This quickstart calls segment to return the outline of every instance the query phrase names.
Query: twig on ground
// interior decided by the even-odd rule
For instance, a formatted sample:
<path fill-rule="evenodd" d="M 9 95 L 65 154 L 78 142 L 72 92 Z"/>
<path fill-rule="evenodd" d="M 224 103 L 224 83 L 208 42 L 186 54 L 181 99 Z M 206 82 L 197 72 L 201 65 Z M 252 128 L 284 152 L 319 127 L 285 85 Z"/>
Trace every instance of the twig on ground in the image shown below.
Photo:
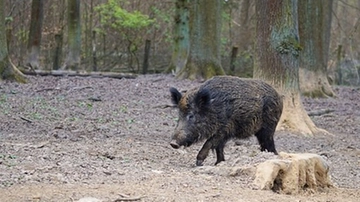
<path fill-rule="evenodd" d="M 138 201 L 145 197 L 146 196 L 135 197 L 131 197 L 125 194 L 120 193 L 119 195 L 122 197 L 117 199 L 113 202 L 131 201 Z"/>
<path fill-rule="evenodd" d="M 145 197 L 146 196 L 143 196 L 139 197 L 135 197 L 123 198 L 119 198 L 114 201 L 115 202 L 131 201 L 138 201 Z"/>
<path fill-rule="evenodd" d="M 336 110 L 328 109 L 323 109 L 319 110 L 313 111 L 308 112 L 308 115 L 311 116 L 319 116 L 330 113 L 334 112 Z"/>
<path fill-rule="evenodd" d="M 75 87 L 70 90 L 82 90 L 88 88 L 94 88 L 91 86 L 77 86 L 79 87 Z"/>
<path fill-rule="evenodd" d="M 60 90 L 60 88 L 43 88 L 45 89 L 41 89 L 34 91 L 36 92 L 49 91 L 56 90 Z"/>
<path fill-rule="evenodd" d="M 32 121 L 31 120 L 24 117 L 20 116 L 20 120 L 21 119 L 29 123 L 30 123 L 34 122 Z"/>
<path fill-rule="evenodd" d="M 168 108 L 174 108 L 177 106 L 173 104 L 174 105 L 168 104 L 163 104 L 161 105 L 157 105 L 152 108 L 159 108 L 163 109 Z"/>

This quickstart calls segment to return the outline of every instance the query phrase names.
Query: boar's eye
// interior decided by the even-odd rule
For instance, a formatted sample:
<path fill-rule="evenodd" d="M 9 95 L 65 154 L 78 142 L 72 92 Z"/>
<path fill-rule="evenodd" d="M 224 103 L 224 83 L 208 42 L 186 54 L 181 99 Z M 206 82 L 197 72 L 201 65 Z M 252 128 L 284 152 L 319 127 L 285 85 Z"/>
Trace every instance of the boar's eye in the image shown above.
<path fill-rule="evenodd" d="M 194 117 L 195 118 L 193 114 L 191 113 L 190 112 L 187 116 L 187 120 L 190 121 L 194 121 Z"/>

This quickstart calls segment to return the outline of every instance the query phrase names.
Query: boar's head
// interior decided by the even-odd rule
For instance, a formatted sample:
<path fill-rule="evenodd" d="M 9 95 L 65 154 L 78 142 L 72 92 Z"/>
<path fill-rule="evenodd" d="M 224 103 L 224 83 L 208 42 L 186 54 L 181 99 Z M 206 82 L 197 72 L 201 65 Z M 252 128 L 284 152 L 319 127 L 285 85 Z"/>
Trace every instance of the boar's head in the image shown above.
<path fill-rule="evenodd" d="M 209 131 L 208 121 L 211 117 L 209 116 L 211 100 L 210 93 L 207 89 L 203 89 L 199 91 L 199 89 L 193 89 L 187 92 L 183 96 L 176 88 L 170 88 L 171 98 L 172 102 L 177 105 L 179 112 L 179 118 L 170 144 L 173 148 L 177 149 L 181 146 L 187 147 L 198 141 L 203 139 L 208 136 Z"/>

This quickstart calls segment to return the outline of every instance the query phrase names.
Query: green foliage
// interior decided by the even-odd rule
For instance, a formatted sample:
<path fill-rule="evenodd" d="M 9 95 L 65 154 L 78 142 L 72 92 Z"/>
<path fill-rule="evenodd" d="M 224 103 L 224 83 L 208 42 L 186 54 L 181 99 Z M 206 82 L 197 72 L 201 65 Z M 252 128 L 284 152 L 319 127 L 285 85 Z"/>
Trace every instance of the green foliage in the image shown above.
<path fill-rule="evenodd" d="M 159 29 L 163 30 L 165 36 L 164 39 L 167 42 L 172 42 L 173 38 L 171 26 L 166 26 L 173 23 L 173 17 L 175 10 L 173 7 L 170 9 L 162 10 L 154 6 L 151 6 L 151 10 L 154 15 L 155 20 L 156 19 L 153 24 L 153 28 L 157 29 L 158 31 Z"/>
<path fill-rule="evenodd" d="M 272 33 L 272 46 L 275 47 L 275 50 L 282 54 L 285 54 L 290 53 L 295 56 L 298 56 L 302 48 L 300 44 L 294 35 L 292 34 L 284 33 L 286 34 L 281 34 L 273 32 Z"/>
<path fill-rule="evenodd" d="M 166 23 L 172 23 L 173 19 L 173 16 L 168 13 L 165 12 L 154 6 L 151 6 L 151 10 L 155 15 L 156 17 L 162 21 L 164 21 Z M 160 25 L 158 24 L 156 24 L 154 25 L 158 27 L 156 28 L 162 28 L 158 26 Z"/>
<path fill-rule="evenodd" d="M 131 13 L 121 8 L 120 4 L 123 0 L 109 0 L 108 2 L 100 5 L 96 7 L 96 9 L 101 15 L 101 24 L 106 25 L 118 30 L 125 29 L 123 28 L 130 29 L 137 29 L 146 27 L 153 23 L 153 20 L 149 19 L 149 16 L 142 14 L 138 11 L 133 11 L 135 12 Z"/>
<path fill-rule="evenodd" d="M 20 29 L 15 35 L 19 41 L 24 42 L 22 43 L 27 43 L 28 39 L 28 36 L 29 30 L 25 29 Z"/>
<path fill-rule="evenodd" d="M 7 16 L 9 17 L 5 17 L 5 23 L 7 24 L 11 22 L 13 22 L 13 20 L 14 20 L 12 16 Z"/>

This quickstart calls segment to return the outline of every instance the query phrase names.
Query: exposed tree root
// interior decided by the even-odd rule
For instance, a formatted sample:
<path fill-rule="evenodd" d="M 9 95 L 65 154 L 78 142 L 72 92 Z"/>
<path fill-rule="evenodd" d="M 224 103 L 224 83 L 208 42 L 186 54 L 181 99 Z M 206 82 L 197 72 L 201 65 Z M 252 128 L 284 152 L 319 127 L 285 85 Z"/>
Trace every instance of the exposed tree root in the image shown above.
<path fill-rule="evenodd" d="M 24 74 L 20 71 L 19 71 L 17 67 L 13 64 L 8 56 L 6 56 L 3 61 L 0 61 L 0 68 L 1 76 L 0 74 L 0 79 L 15 81 L 21 83 L 26 83 L 27 81 L 27 80 Z M 3 72 L 2 73 L 1 70 L 2 68 L 3 70 Z"/>
<path fill-rule="evenodd" d="M 279 123 L 277 127 L 278 130 L 287 130 L 295 133 L 299 133 L 306 136 L 312 136 L 321 133 L 326 134 L 330 134 L 326 130 L 316 127 L 305 110 L 301 102 L 299 93 L 288 93 L 284 98 L 283 102 L 284 104 L 282 115 L 280 119 Z"/>
<path fill-rule="evenodd" d="M 329 82 L 327 78 L 327 75 L 313 72 L 300 67 L 299 72 L 299 76 L 300 90 L 303 95 L 309 97 L 315 98 L 319 98 L 334 97 L 335 95 L 334 91 L 333 91 Z"/>

